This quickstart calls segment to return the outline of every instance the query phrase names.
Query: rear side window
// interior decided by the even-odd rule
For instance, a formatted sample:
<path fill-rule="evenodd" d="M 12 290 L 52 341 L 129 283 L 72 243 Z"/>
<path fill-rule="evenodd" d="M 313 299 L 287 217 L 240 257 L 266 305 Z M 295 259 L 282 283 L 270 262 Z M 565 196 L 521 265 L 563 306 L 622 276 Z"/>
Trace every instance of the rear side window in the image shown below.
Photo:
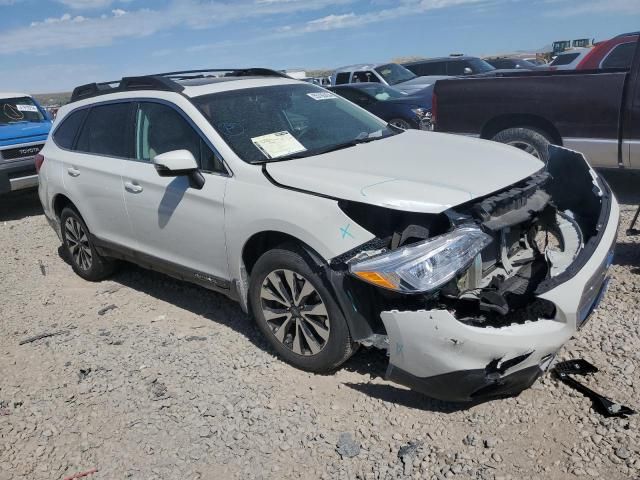
<path fill-rule="evenodd" d="M 335 83 L 336 85 L 347 84 L 349 83 L 350 76 L 350 72 L 343 72 L 337 74 Z"/>
<path fill-rule="evenodd" d="M 363 83 L 377 82 L 379 83 L 380 81 L 374 73 L 370 71 L 364 71 L 360 72 L 354 72 L 352 82 L 354 83 L 358 83 L 365 82 Z"/>
<path fill-rule="evenodd" d="M 630 69 L 633 57 L 635 52 L 636 42 L 628 42 L 630 43 L 619 44 L 613 49 L 601 64 L 601 68 L 606 69 L 612 69 L 617 68 Z"/>
<path fill-rule="evenodd" d="M 124 158 L 130 157 L 130 148 L 133 131 L 130 114 L 131 108 L 131 103 L 118 103 L 91 107 L 77 142 L 76 150 L 87 153 Z"/>
<path fill-rule="evenodd" d="M 572 53 L 570 54 L 566 54 L 557 56 L 555 60 L 549 65 L 554 66 L 563 66 L 571 64 L 579 55 L 579 53 Z"/>
<path fill-rule="evenodd" d="M 417 64 L 407 66 L 408 69 L 412 71 L 415 75 L 421 76 L 446 75 L 446 66 L 445 62 L 431 62 L 427 63 Z"/>
<path fill-rule="evenodd" d="M 88 111 L 86 108 L 82 110 L 76 111 L 67 116 L 62 122 L 53 135 L 54 142 L 60 147 L 69 150 L 73 149 L 73 144 L 79 129 L 80 129 Z"/>

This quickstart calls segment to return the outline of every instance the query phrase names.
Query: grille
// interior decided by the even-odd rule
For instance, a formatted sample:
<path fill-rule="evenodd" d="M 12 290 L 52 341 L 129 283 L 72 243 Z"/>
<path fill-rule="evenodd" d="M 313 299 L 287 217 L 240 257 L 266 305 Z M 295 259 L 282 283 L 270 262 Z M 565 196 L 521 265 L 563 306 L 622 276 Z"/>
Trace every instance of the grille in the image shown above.
<path fill-rule="evenodd" d="M 6 160 L 11 160 L 15 159 L 28 158 L 36 155 L 43 148 L 44 144 L 39 144 L 37 145 L 33 145 L 25 146 L 3 150 L 0 151 L 0 157 Z"/>

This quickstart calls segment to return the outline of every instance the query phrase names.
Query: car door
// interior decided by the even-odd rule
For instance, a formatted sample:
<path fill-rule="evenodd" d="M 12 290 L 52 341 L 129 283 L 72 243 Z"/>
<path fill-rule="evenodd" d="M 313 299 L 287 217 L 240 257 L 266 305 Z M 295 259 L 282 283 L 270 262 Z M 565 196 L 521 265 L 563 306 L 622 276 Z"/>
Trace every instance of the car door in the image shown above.
<path fill-rule="evenodd" d="M 229 277 L 224 228 L 224 199 L 228 176 L 220 157 L 211 147 L 200 132 L 178 107 L 164 102 L 147 101 L 138 103 L 135 115 L 135 154 L 123 179 L 125 202 L 141 252 L 146 260 L 159 266 L 183 275 L 190 280 L 210 282 L 213 286 L 224 287 Z M 192 188 L 187 176 L 160 177 L 151 160 L 159 154 L 182 149 L 190 151 L 197 160 L 206 181 L 202 189 Z"/>
<path fill-rule="evenodd" d="M 114 244 L 135 248 L 135 241 L 125 207 L 122 189 L 122 173 L 127 169 L 133 140 L 133 104 L 129 102 L 115 102 L 95 105 L 81 111 L 72 112 L 67 118 L 70 122 L 82 122 L 82 127 L 70 147 L 61 158 L 63 166 L 63 184 L 70 197 L 75 204 L 92 234 L 100 240 Z M 64 120 L 61 129 L 68 123 Z"/>

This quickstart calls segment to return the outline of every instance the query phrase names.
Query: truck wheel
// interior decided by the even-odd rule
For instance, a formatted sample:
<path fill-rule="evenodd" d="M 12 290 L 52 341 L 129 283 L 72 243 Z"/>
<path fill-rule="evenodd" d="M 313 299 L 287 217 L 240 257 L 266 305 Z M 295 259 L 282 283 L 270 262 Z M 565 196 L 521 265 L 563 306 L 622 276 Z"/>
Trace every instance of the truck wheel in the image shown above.
<path fill-rule="evenodd" d="M 495 135 L 492 140 L 516 147 L 532 155 L 546 163 L 549 157 L 548 148 L 552 141 L 544 132 L 530 127 L 518 127 L 504 130 Z"/>
<path fill-rule="evenodd" d="M 399 118 L 396 118 L 389 121 L 389 122 L 392 126 L 406 130 L 413 128 L 409 122 L 403 119 Z"/>
<path fill-rule="evenodd" d="M 89 230 L 81 217 L 75 209 L 67 207 L 62 210 L 60 217 L 63 245 L 64 250 L 71 265 L 75 273 L 86 280 L 93 281 L 98 281 L 104 279 L 112 273 L 115 265 L 113 260 L 100 256 L 96 250 L 93 244 Z"/>
<path fill-rule="evenodd" d="M 249 285 L 249 300 L 252 311 L 258 326 L 278 354 L 295 367 L 308 371 L 323 373 L 331 371 L 346 361 L 355 351 L 346 322 L 331 293 L 322 280 L 310 267 L 302 256 L 294 249 L 280 247 L 267 252 L 259 258 L 251 273 Z"/>

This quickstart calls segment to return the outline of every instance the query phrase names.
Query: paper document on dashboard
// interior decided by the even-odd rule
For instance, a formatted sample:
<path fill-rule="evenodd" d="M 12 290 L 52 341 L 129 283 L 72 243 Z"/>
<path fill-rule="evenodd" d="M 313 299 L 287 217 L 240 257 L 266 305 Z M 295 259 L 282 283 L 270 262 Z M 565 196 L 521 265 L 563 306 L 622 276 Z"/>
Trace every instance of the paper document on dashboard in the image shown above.
<path fill-rule="evenodd" d="M 255 146 L 268 158 L 274 159 L 283 156 L 303 152 L 307 150 L 289 131 L 282 131 L 257 137 L 251 139 Z"/>

